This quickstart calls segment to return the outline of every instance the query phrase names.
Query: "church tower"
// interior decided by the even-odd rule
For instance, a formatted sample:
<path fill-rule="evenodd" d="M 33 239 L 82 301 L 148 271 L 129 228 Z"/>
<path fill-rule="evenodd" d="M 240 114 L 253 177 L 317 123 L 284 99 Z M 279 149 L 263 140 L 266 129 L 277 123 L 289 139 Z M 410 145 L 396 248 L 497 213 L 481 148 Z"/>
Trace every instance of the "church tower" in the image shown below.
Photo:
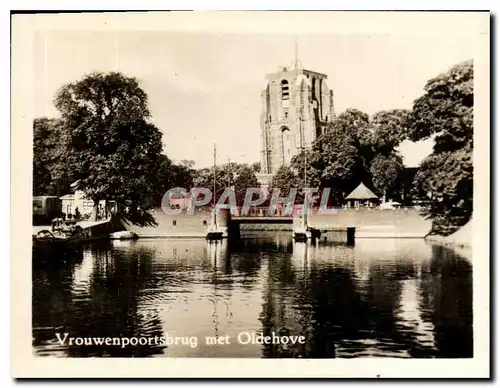
<path fill-rule="evenodd" d="M 327 75 L 304 69 L 296 58 L 292 66 L 282 68 L 277 72 L 266 75 L 266 87 L 261 93 L 262 112 L 261 117 L 261 173 L 258 178 L 262 185 L 268 186 L 272 177 L 282 165 L 289 164 L 292 158 L 304 149 L 310 148 L 315 139 L 323 133 L 327 123 L 331 121 L 334 115 L 333 92 L 326 83 Z"/>

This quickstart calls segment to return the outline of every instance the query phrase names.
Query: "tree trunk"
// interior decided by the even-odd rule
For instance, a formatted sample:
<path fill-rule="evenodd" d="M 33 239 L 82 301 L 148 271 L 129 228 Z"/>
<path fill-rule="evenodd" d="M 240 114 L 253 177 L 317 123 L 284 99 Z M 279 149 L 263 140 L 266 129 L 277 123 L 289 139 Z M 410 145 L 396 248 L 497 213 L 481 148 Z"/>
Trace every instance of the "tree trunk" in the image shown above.
<path fill-rule="evenodd" d="M 97 221 L 98 210 L 99 206 L 99 200 L 94 200 L 93 208 L 91 216 L 91 221 Z"/>

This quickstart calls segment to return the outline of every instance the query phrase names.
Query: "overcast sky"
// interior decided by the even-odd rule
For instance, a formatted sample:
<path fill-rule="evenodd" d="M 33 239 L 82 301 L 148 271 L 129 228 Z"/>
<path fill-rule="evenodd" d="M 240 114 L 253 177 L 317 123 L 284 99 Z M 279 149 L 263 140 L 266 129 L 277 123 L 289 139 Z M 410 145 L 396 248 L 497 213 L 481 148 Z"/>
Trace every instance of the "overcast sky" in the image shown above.
<path fill-rule="evenodd" d="M 255 162 L 260 160 L 260 93 L 264 85 L 265 75 L 291 63 L 294 57 L 295 39 L 298 43 L 300 60 L 305 68 L 327 74 L 329 87 L 334 90 L 335 110 L 337 114 L 348 108 L 356 108 L 371 115 L 377 111 L 398 108 L 410 109 L 414 100 L 422 95 L 426 81 L 447 70 L 453 65 L 473 57 L 474 36 L 463 36 L 459 39 L 451 33 L 420 34 L 416 31 L 398 35 L 393 33 L 355 34 L 283 34 L 172 32 L 155 29 L 150 31 L 104 30 L 79 30 L 42 31 L 36 34 L 34 58 L 35 72 L 35 117 L 58 115 L 52 103 L 57 89 L 67 82 L 72 82 L 93 71 L 119 71 L 128 76 L 137 77 L 148 96 L 153 120 L 163 133 L 164 151 L 173 160 L 192 159 L 199 168 L 213 163 L 213 142 L 217 143 L 219 161 Z M 408 166 L 417 165 L 430 151 L 430 142 L 420 144 L 403 144 L 401 151 Z M 421 24 L 421 29 L 432 28 Z"/>

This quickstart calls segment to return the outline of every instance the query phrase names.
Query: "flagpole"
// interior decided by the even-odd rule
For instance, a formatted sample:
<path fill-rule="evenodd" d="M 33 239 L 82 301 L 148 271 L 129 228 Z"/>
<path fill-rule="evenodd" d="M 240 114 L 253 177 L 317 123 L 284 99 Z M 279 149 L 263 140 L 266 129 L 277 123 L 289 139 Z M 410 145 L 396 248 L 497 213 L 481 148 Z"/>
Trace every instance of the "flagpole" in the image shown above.
<path fill-rule="evenodd" d="M 306 167 L 307 165 L 307 152 L 305 146 L 304 148 L 304 190 L 306 189 L 307 185 Z"/>
<path fill-rule="evenodd" d="M 214 187 L 213 194 L 213 204 L 214 220 L 214 224 L 215 228 L 217 226 L 216 217 L 215 201 L 216 193 L 216 143 L 214 143 L 214 174 L 213 189 Z"/>
<path fill-rule="evenodd" d="M 307 213 L 308 209 L 306 209 L 306 197 L 307 177 L 307 152 L 305 142 L 305 138 L 303 143 L 304 147 L 304 187 L 303 194 L 304 196 L 303 201 L 304 221 L 304 225 L 307 229 Z"/>
<path fill-rule="evenodd" d="M 295 68 L 299 67 L 298 66 L 298 45 L 297 38 L 295 38 Z"/>

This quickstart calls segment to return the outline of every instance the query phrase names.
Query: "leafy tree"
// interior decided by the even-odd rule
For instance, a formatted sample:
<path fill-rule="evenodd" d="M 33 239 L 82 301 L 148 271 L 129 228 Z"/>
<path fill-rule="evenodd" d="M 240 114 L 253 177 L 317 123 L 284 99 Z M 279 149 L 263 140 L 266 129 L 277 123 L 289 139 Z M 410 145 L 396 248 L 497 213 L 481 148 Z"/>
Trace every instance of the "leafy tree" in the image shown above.
<path fill-rule="evenodd" d="M 314 188 L 321 187 L 321 183 L 322 167 L 324 162 L 322 158 L 322 154 L 313 150 L 309 150 L 301 152 L 292 158 L 291 162 L 291 166 L 297 177 L 297 187 L 302 190 L 306 184 L 308 189 L 314 187 Z"/>
<path fill-rule="evenodd" d="M 150 207 L 156 207 L 160 206 L 164 194 L 169 190 L 176 187 L 181 187 L 189 190 L 193 186 L 194 174 L 194 170 L 190 167 L 194 166 L 194 162 L 190 161 L 181 161 L 179 165 L 174 163 L 165 155 L 163 154 L 158 157 L 160 161 L 156 172 L 155 181 L 155 186 L 156 186 Z"/>
<path fill-rule="evenodd" d="M 120 201 L 130 200 L 139 205 L 149 203 L 151 190 L 154 186 L 155 174 L 162 148 L 161 133 L 149 120 L 150 116 L 146 93 L 141 89 L 137 80 L 118 73 L 92 73 L 79 81 L 65 85 L 56 93 L 55 104 L 62 116 L 69 140 L 65 155 L 75 177 L 79 179 L 79 186 L 94 203 L 92 219 L 96 220 L 99 200 L 108 198 Z"/>
<path fill-rule="evenodd" d="M 188 169 L 190 169 L 194 168 L 195 165 L 195 161 L 191 160 L 187 160 L 185 159 L 180 162 L 180 165 Z"/>
<path fill-rule="evenodd" d="M 229 187 L 232 177 L 229 177 L 227 169 L 222 166 L 217 166 L 215 170 L 215 182 L 214 179 L 214 167 L 210 168 L 205 168 L 197 170 L 194 177 L 193 183 L 193 187 L 200 188 L 205 188 L 210 190 L 215 198 L 216 203 L 219 198 L 223 193 L 226 188 Z M 214 183 L 215 185 L 215 192 L 214 189 Z"/>
<path fill-rule="evenodd" d="M 434 220 L 433 228 L 435 233 L 446 234 L 451 233 L 468 221 L 472 215 L 473 205 L 473 173 L 472 144 L 458 150 L 434 153 L 425 159 L 415 177 L 415 183 L 417 187 L 430 194 L 430 203 L 426 213 Z"/>
<path fill-rule="evenodd" d="M 256 162 L 251 165 L 252 170 L 256 173 L 260 173 L 261 169 L 261 164 L 260 162 Z"/>
<path fill-rule="evenodd" d="M 46 118 L 42 118 L 33 120 L 33 194 L 36 195 L 48 194 L 48 188 L 51 182 L 51 176 L 50 171 L 47 165 L 48 163 L 49 156 L 47 152 L 48 149 L 47 144 L 52 132 L 52 124 L 50 120 Z"/>
<path fill-rule="evenodd" d="M 335 203 L 341 203 L 344 197 L 362 182 L 370 186 L 374 186 L 379 193 L 393 196 L 401 191 L 397 179 L 404 168 L 401 157 L 395 148 L 407 137 L 410 113 L 404 110 L 381 111 L 375 114 L 371 120 L 367 114 L 355 109 L 349 109 L 332 120 L 325 132 L 313 145 L 312 150 L 307 152 L 307 181 L 309 187 L 329 187 Z M 291 164 L 295 173 L 299 176 L 298 187 L 302 187 L 304 183 L 304 153 L 302 152 L 293 158 Z"/>
<path fill-rule="evenodd" d="M 402 158 L 398 151 L 396 150 L 402 141 L 407 139 L 411 122 L 411 112 L 403 109 L 394 109 L 396 110 L 380 111 L 373 115 L 371 120 L 372 136 L 373 158 L 370 164 L 370 171 L 372 178 L 372 182 L 376 190 L 385 197 L 396 197 L 401 201 L 402 182 L 398 179 L 404 170 L 404 166 Z"/>
<path fill-rule="evenodd" d="M 213 187 L 213 179 L 214 175 L 213 172 L 213 168 L 201 168 L 203 169 L 198 169 L 194 171 L 193 178 L 193 187 L 200 187 L 209 188 Z"/>
<path fill-rule="evenodd" d="M 338 202 L 361 182 L 369 182 L 371 178 L 369 171 L 370 163 L 373 157 L 373 151 L 371 145 L 371 137 L 369 115 L 355 109 L 349 109 L 335 118 L 324 133 L 313 146 L 313 153 L 311 160 L 315 168 L 321 170 L 321 181 L 323 186 L 332 188 L 333 194 Z"/>
<path fill-rule="evenodd" d="M 412 116 L 412 125 L 409 137 L 414 141 L 422 140 L 433 137 L 435 141 L 434 152 L 454 151 L 468 146 L 473 141 L 473 105 L 474 101 L 473 82 L 473 61 L 467 61 L 454 66 L 446 73 L 440 75 L 428 81 L 424 89 L 426 93 L 414 102 Z"/>
<path fill-rule="evenodd" d="M 393 153 L 387 156 L 382 154 L 376 156 L 372 162 L 371 165 L 370 171 L 373 177 L 372 181 L 375 188 L 378 192 L 386 198 L 390 192 L 394 193 L 396 184 L 400 175 L 404 168 L 402 157 L 399 154 Z"/>
<path fill-rule="evenodd" d="M 64 156 L 67 138 L 65 137 L 63 123 L 60 119 L 36 118 L 33 123 L 33 195 L 53 195 L 60 196 L 64 194 L 68 191 L 71 177 L 68 176 L 67 162 Z"/>
<path fill-rule="evenodd" d="M 297 188 L 299 184 L 299 179 L 292 167 L 287 165 L 282 165 L 275 174 L 272 179 L 272 188 L 280 190 L 281 195 L 285 196 L 289 193 L 291 188 Z"/>
<path fill-rule="evenodd" d="M 395 148 L 399 146 L 402 141 L 407 139 L 409 132 L 409 127 L 411 123 L 411 112 L 407 110 L 399 109 L 378 112 L 372 116 L 371 122 L 371 126 L 373 130 L 372 137 L 372 143 L 376 153 L 378 154 L 389 155 L 393 152 Z"/>
<path fill-rule="evenodd" d="M 242 205 L 247 188 L 253 188 L 260 187 L 254 171 L 251 166 L 244 164 L 240 164 L 232 162 L 226 164 L 217 166 L 216 171 L 215 188 L 215 201 L 217 201 L 226 189 L 226 188 L 233 187 L 235 191 L 238 204 Z M 196 170 L 194 173 L 193 182 L 193 187 L 201 187 L 210 189 L 213 193 L 214 189 L 214 171 L 213 167 Z"/>
<path fill-rule="evenodd" d="M 421 140 L 434 137 L 435 143 L 432 154 L 423 161 L 415 178 L 415 182 L 418 187 L 430 194 L 430 205 L 427 213 L 434 221 L 434 230 L 439 233 L 447 234 L 464 224 L 471 218 L 473 207 L 473 165 L 472 161 L 473 141 L 473 61 L 467 61 L 452 67 L 447 73 L 439 75 L 426 83 L 424 95 L 415 101 L 412 114 L 413 124 L 410 131 L 411 140 Z"/>
<path fill-rule="evenodd" d="M 245 195 L 248 188 L 259 188 L 259 183 L 255 174 L 255 170 L 251 167 L 247 165 L 242 165 L 238 170 L 237 175 L 234 180 L 234 188 L 236 192 L 236 198 L 238 205 L 242 205 L 245 199 Z"/>

